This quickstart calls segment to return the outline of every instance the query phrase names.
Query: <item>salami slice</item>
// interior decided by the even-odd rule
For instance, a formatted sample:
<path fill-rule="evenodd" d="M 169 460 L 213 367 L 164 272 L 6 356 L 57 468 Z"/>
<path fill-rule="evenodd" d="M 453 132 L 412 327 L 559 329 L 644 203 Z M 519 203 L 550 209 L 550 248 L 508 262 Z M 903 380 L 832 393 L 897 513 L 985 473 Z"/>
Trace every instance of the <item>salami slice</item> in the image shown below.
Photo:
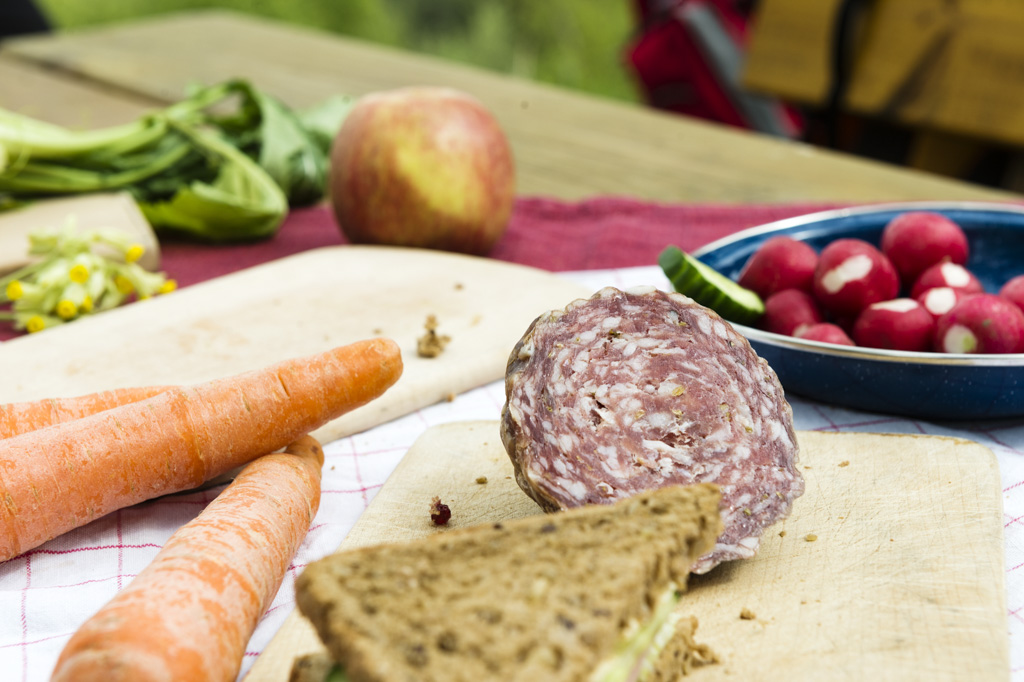
<path fill-rule="evenodd" d="M 505 383 L 506 395 L 500 435 L 514 466 L 518 485 L 547 512 L 612 501 L 652 488 L 712 481 L 721 487 L 724 530 L 713 550 L 699 560 L 692 571 L 703 574 L 722 561 L 754 556 L 765 528 L 786 517 L 805 486 L 797 467 L 798 450 L 791 410 L 775 373 L 740 334 L 715 313 L 684 296 L 647 287 L 623 291 L 610 287 L 536 319 L 510 354 Z"/>

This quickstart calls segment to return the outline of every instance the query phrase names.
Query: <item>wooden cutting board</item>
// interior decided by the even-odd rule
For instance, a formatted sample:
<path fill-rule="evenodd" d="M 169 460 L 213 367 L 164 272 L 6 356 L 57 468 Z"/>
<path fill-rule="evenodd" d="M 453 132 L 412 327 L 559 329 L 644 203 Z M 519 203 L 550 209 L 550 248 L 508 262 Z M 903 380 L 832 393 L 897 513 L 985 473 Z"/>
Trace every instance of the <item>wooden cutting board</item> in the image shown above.
<path fill-rule="evenodd" d="M 997 463 L 992 451 L 967 440 L 922 436 L 800 432 L 801 466 L 807 485 L 790 518 L 768 530 L 755 559 L 722 565 L 705 576 L 693 576 L 683 605 L 700 620 L 696 639 L 711 646 L 722 662 L 694 670 L 692 680 L 757 680 L 787 682 L 834 680 L 904 681 L 1007 680 L 1009 675 L 1000 484 Z M 433 427 L 414 444 L 347 537 L 341 548 L 404 540 L 444 531 L 431 526 L 428 507 L 435 494 L 452 508 L 451 528 L 542 513 L 515 485 L 510 463 L 499 441 L 497 422 L 464 422 Z M 294 656 L 322 649 L 308 622 L 294 611 L 251 669 L 246 682 L 285 682 Z M 755 616 L 741 619 L 744 608 Z"/>
<path fill-rule="evenodd" d="M 375 336 L 393 337 L 400 345 L 405 365 L 403 376 L 384 396 L 314 432 L 324 442 L 386 422 L 464 391 L 501 378 L 512 347 L 537 315 L 593 292 L 576 283 L 544 271 L 494 260 L 426 250 L 363 246 L 337 246 L 308 251 L 141 302 L 0 344 L 0 402 L 75 395 L 120 386 L 191 383 L 225 376 Z M 439 333 L 452 338 L 441 356 L 429 359 L 417 357 L 417 339 L 424 334 L 427 315 L 436 315 Z"/>

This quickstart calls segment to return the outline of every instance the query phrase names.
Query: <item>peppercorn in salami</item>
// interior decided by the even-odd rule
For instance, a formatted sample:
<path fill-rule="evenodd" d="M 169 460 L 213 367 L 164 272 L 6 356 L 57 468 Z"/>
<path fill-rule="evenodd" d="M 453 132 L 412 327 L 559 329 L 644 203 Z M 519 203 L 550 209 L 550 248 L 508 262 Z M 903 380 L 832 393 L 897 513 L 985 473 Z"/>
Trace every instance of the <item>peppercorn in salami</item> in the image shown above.
<path fill-rule="evenodd" d="M 703 574 L 722 561 L 754 556 L 764 529 L 787 516 L 805 486 L 796 466 L 798 451 L 791 410 L 774 371 L 729 324 L 712 311 L 679 294 L 645 287 L 621 291 L 610 287 L 536 319 L 512 351 L 506 374 L 506 402 L 502 412 L 501 437 L 512 461 L 519 486 L 547 511 L 611 502 L 645 490 L 671 485 L 711 482 L 721 487 L 724 529 L 714 549 L 698 561 L 693 570 Z"/>

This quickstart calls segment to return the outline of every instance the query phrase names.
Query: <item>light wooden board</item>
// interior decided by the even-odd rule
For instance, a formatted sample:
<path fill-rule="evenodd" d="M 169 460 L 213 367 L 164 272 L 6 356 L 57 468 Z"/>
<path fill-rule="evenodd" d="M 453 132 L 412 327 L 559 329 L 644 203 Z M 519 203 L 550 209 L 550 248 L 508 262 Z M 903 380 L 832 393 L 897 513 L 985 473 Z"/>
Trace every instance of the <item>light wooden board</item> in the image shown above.
<path fill-rule="evenodd" d="M 704 576 L 693 576 L 683 605 L 700 620 L 697 640 L 713 647 L 722 662 L 693 671 L 692 680 L 759 680 L 785 682 L 828 680 L 906 681 L 1007 680 L 1009 676 L 1000 486 L 994 453 L 975 443 L 957 439 L 921 436 L 800 432 L 801 464 L 807 485 L 790 518 L 768 530 L 755 559 L 723 565 Z M 452 508 L 451 528 L 541 513 L 538 507 L 518 489 L 512 477 L 512 467 L 500 443 L 497 422 L 463 422 L 433 427 L 411 448 L 343 543 L 342 549 L 419 537 L 440 531 L 429 523 L 430 498 L 438 496 Z M 251 669 L 246 682 L 284 682 L 295 655 L 322 649 L 313 629 L 294 611 Z M 744 607 L 757 615 L 752 621 L 739 618 Z M 474 482 L 479 475 L 488 477 L 484 486 Z"/>
<path fill-rule="evenodd" d="M 31 259 L 28 253 L 30 233 L 43 229 L 50 230 L 60 230 L 70 221 L 80 231 L 101 229 L 117 231 L 143 246 L 145 251 L 138 264 L 150 270 L 156 270 L 160 264 L 160 248 L 155 234 L 131 196 L 126 193 L 101 193 L 41 200 L 18 209 L 0 213 L 0 276 L 28 263 Z"/>
<path fill-rule="evenodd" d="M 120 386 L 191 383 L 221 377 L 376 336 L 393 337 L 401 346 L 405 368 L 402 378 L 381 397 L 314 432 L 324 442 L 374 426 L 502 377 L 510 350 L 536 316 L 593 292 L 572 281 L 540 270 L 488 259 L 419 249 L 340 245 L 305 252 L 174 292 L 0 344 L 0 402 L 75 395 Z M 437 316 L 439 333 L 452 337 L 445 351 L 435 359 L 418 358 L 415 348 L 429 313 Z"/>
<path fill-rule="evenodd" d="M 644 106 L 576 93 L 447 61 L 242 14 L 216 10 L 164 15 L 77 31 L 5 40 L 4 54 L 147 98 L 169 101 L 180 98 L 189 85 L 243 77 L 294 106 L 307 107 L 335 94 L 361 95 L 368 92 L 412 85 L 442 85 L 459 88 L 479 97 L 497 116 L 508 136 L 516 158 L 520 194 L 576 199 L 605 193 L 661 201 L 770 202 L 831 201 L 853 202 L 952 199 L 994 200 L 1015 198 L 1012 194 L 662 112 Z M 8 97 L 17 105 L 31 108 L 37 95 L 29 88 L 11 93 L 0 91 L 0 107 Z"/>
<path fill-rule="evenodd" d="M 19 59 L 4 50 L 5 42 L 0 44 L 0 83 L 4 84 L 0 92 L 0 106 L 20 114 L 76 130 L 92 129 L 127 123 L 159 107 L 164 106 L 164 102 L 42 66 L 38 63 Z"/>

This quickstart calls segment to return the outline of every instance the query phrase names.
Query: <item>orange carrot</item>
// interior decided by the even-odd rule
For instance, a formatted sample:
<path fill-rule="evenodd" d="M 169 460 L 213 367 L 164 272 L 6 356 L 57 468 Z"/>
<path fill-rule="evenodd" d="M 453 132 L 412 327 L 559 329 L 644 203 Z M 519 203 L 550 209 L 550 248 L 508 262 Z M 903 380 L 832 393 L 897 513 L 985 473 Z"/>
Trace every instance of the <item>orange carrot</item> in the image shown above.
<path fill-rule="evenodd" d="M 169 386 L 153 386 L 151 387 L 136 387 L 108 390 L 70 398 L 52 398 L 42 400 L 0 404 L 0 439 L 6 438 L 54 424 L 68 422 L 122 405 L 146 399 L 167 390 Z"/>
<path fill-rule="evenodd" d="M 347 345 L 322 354 L 291 360 L 263 369 L 188 387 L 172 388 L 153 397 L 75 420 L 0 440 L 0 561 L 7 560 L 63 533 L 117 509 L 172 492 L 189 489 L 283 446 L 381 395 L 401 374 L 402 364 L 399 346 L 389 339 L 374 339 Z"/>
<path fill-rule="evenodd" d="M 254 461 L 194 520 L 180 528 L 145 569 L 72 635 L 59 657 L 51 680 L 86 682 L 173 682 L 227 682 L 236 680 L 249 638 L 282 584 L 283 578 L 318 509 L 323 452 L 315 439 L 307 436 L 290 445 L 284 454 L 266 455 Z"/>

